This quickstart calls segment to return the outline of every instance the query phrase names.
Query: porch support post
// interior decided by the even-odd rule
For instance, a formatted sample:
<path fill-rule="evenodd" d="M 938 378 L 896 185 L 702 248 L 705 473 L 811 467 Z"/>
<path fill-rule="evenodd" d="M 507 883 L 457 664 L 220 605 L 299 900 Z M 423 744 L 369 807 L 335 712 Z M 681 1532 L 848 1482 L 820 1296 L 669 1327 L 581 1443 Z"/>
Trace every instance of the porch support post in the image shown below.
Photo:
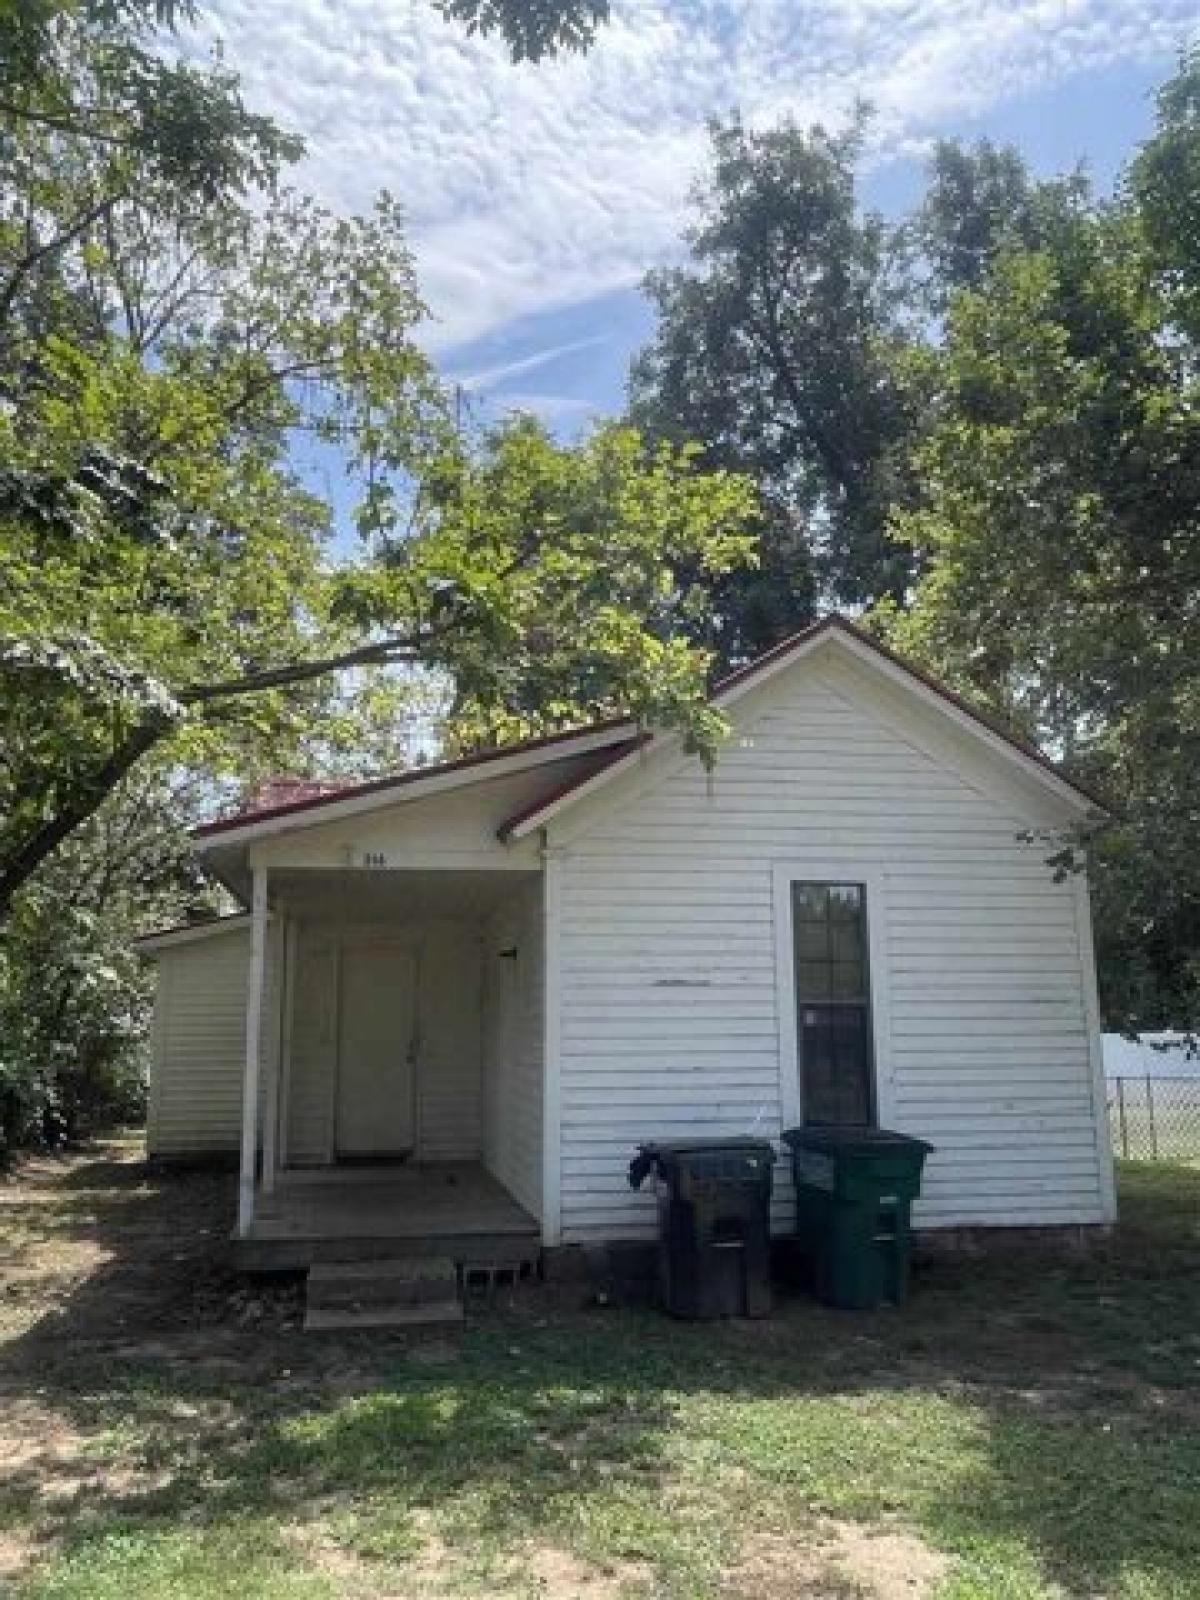
<path fill-rule="evenodd" d="M 561 1243 L 561 1210 L 562 1188 L 561 1149 L 561 864 L 544 842 L 543 847 L 543 978 L 543 1107 L 542 1130 L 543 1160 L 542 1189 L 542 1242 L 545 1247 L 555 1247 Z"/>
<path fill-rule="evenodd" d="M 247 1235 L 253 1218 L 258 1126 L 258 1103 L 262 1048 L 263 1007 L 266 966 L 267 904 L 267 870 L 262 865 L 252 868 L 252 889 L 249 968 L 247 985 L 245 1063 L 243 1085 L 241 1155 L 238 1214 L 238 1234 Z"/>
<path fill-rule="evenodd" d="M 286 973 L 288 942 L 288 922 L 280 914 L 268 932 L 268 940 L 273 941 L 275 985 L 271 998 L 273 1007 L 270 1023 L 271 1046 L 266 1063 L 267 1070 L 262 1143 L 262 1192 L 269 1194 L 274 1191 L 278 1164 L 278 1135 L 283 1043 L 283 1000 L 287 990 Z"/>

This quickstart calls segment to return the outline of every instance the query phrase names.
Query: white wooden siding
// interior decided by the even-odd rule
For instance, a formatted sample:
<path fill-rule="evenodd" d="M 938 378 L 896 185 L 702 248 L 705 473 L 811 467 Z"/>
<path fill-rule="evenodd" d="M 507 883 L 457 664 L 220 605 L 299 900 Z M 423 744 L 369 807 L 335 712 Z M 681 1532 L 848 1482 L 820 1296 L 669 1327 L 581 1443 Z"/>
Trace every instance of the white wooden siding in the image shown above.
<path fill-rule="evenodd" d="M 544 948 L 541 880 L 526 884 L 488 919 L 484 944 L 484 1155 L 489 1169 L 536 1218 L 542 1215 L 542 1159 Z M 515 948 L 515 957 L 500 954 Z"/>
<path fill-rule="evenodd" d="M 293 1012 L 289 1029 L 290 1059 L 285 1063 L 282 1104 L 285 1129 L 281 1156 L 285 1165 L 326 1164 L 332 1157 L 332 1124 L 336 1076 L 339 967 L 339 945 L 335 931 L 319 923 L 299 923 L 295 939 L 295 968 L 291 990 Z"/>
<path fill-rule="evenodd" d="M 996 759 L 937 728 L 934 712 L 910 712 L 894 690 L 875 695 L 868 675 L 830 662 L 796 667 L 748 702 L 710 780 L 695 761 L 646 771 L 565 815 L 549 836 L 562 861 L 561 1115 L 563 1236 L 567 1241 L 650 1233 L 652 1198 L 628 1190 L 625 1174 L 633 1146 L 647 1136 L 780 1131 L 782 1041 L 773 885 L 776 869 L 796 863 L 796 876 L 840 876 L 856 862 L 882 886 L 868 916 L 884 917 L 886 1012 L 882 1019 L 888 1122 L 935 1144 L 917 1217 L 920 1226 L 1094 1222 L 1107 1217 L 1105 1155 L 1097 1132 L 1080 895 L 1071 881 L 1057 885 L 1044 861 L 1049 848 L 1017 837 L 1053 814 L 1031 788 L 1007 777 Z M 782 1222 L 790 1197 L 782 1166 L 775 1215 Z"/>
<path fill-rule="evenodd" d="M 159 952 L 157 962 L 152 1071 L 148 1112 L 147 1149 L 152 1157 L 196 1156 L 237 1151 L 240 1143 L 242 1086 L 245 1062 L 246 986 L 249 949 L 249 927 L 244 923 Z M 268 939 L 265 1060 L 274 1063 L 277 1034 L 272 1024 L 278 1002 L 280 940 L 274 927 Z"/>
<path fill-rule="evenodd" d="M 479 931 L 470 925 L 446 922 L 429 926 L 422 940 L 418 970 L 418 1075 L 417 1079 L 419 1156 L 426 1160 L 476 1160 L 482 1152 L 481 1030 L 481 943 Z"/>
<path fill-rule="evenodd" d="M 341 925 L 312 921 L 299 926 L 289 1075 L 286 1088 L 287 1164 L 323 1164 L 332 1159 L 338 1027 L 339 975 L 344 945 L 371 932 L 410 939 L 417 951 L 416 1037 L 417 1158 L 423 1160 L 470 1160 L 480 1156 L 482 1143 L 480 1028 L 480 945 L 478 932 L 468 924 L 435 921 L 419 928 Z"/>

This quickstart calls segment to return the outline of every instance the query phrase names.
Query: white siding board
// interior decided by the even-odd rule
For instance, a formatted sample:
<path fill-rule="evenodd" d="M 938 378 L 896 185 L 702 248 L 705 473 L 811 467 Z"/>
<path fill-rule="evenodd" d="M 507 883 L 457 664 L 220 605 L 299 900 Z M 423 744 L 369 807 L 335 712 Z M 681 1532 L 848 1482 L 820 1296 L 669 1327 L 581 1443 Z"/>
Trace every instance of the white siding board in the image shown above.
<path fill-rule="evenodd" d="M 1103 1179 L 1089 1070 L 1091 1026 L 1085 1002 L 1074 886 L 1054 883 L 1045 846 L 1026 843 L 1021 834 L 1046 819 L 1046 799 L 1000 772 L 991 752 L 977 759 L 963 736 L 905 724 L 896 692 L 873 698 L 866 674 L 827 663 L 818 674 L 800 667 L 757 696 L 707 778 L 696 762 L 676 762 L 589 799 L 549 840 L 561 853 L 561 1093 L 563 1238 L 644 1236 L 654 1229 L 654 1206 L 626 1186 L 627 1162 L 640 1139 L 704 1132 L 778 1134 L 788 1096 L 782 1083 L 772 875 L 780 864 L 861 863 L 862 876 L 879 875 L 884 925 L 877 931 L 888 969 L 872 977 L 886 992 L 881 1094 L 892 1123 L 935 1144 L 916 1221 L 925 1226 L 1094 1222 L 1104 1220 Z M 774 1214 L 786 1218 L 790 1186 L 781 1163 Z"/>
<path fill-rule="evenodd" d="M 246 990 L 249 949 L 249 928 L 244 923 L 202 939 L 159 951 L 153 1032 L 154 1049 L 146 1145 L 151 1157 L 188 1157 L 237 1152 L 240 1144 L 242 1087 L 245 1064 Z M 276 1031 L 272 1024 L 279 997 L 279 938 L 274 928 L 268 939 L 264 1047 L 268 1070 L 273 1069 Z M 260 1078 L 260 1128 L 266 1075 Z"/>
<path fill-rule="evenodd" d="M 339 984 L 338 944 L 333 931 L 319 924 L 301 923 L 296 931 L 296 973 L 292 987 L 293 1014 L 289 1031 L 291 1057 L 285 1065 L 285 1130 L 282 1152 L 284 1165 L 323 1165 L 332 1159 L 334 1094 L 336 1078 Z"/>
<path fill-rule="evenodd" d="M 484 1159 L 489 1169 L 534 1217 L 542 1216 L 542 1144 L 544 1023 L 544 956 L 542 886 L 540 879 L 525 884 L 493 914 L 486 925 L 483 951 L 484 997 L 483 1023 Z M 500 952 L 515 949 L 515 957 Z"/>
<path fill-rule="evenodd" d="M 426 1160 L 474 1160 L 482 1153 L 481 974 L 481 937 L 471 925 L 448 922 L 429 926 L 421 939 L 418 973 L 417 1021 L 418 1039 L 417 1084 L 419 1158 Z"/>

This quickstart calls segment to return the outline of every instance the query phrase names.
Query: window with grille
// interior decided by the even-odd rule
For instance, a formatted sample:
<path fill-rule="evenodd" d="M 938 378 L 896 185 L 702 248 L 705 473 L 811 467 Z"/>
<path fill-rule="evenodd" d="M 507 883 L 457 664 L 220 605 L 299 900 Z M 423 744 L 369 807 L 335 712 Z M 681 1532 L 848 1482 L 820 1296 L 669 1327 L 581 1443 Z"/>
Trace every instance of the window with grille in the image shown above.
<path fill-rule="evenodd" d="M 866 894 L 862 883 L 792 882 L 793 943 L 798 1044 L 803 1120 L 808 1125 L 868 1125 L 874 1120 L 873 1062 Z"/>

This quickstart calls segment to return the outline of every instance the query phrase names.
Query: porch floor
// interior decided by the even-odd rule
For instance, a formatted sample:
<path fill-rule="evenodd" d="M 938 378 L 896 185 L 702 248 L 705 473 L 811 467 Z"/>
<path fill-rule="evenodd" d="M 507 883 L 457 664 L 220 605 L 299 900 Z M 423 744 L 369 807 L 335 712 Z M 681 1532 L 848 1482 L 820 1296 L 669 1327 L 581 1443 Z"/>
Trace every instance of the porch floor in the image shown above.
<path fill-rule="evenodd" d="M 250 1270 L 296 1270 L 320 1261 L 370 1259 L 411 1255 L 442 1255 L 461 1263 L 482 1264 L 530 1259 L 538 1253 L 540 1225 L 482 1165 L 475 1163 L 440 1163 L 427 1165 L 370 1167 L 347 1166 L 280 1173 L 273 1194 L 259 1193 L 249 1235 L 235 1241 L 238 1263 Z"/>

